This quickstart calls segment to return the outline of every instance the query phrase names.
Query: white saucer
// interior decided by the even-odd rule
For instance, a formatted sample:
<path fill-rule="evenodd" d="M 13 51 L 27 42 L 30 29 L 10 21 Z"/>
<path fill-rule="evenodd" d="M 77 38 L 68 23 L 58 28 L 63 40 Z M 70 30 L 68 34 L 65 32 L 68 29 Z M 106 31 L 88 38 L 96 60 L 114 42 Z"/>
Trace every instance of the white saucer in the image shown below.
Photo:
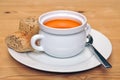
<path fill-rule="evenodd" d="M 38 52 L 21 53 L 16 52 L 13 50 L 8 48 L 8 50 L 10 54 L 14 59 L 23 64 L 29 67 L 39 70 L 47 71 L 52 72 L 63 72 L 61 73 L 75 72 L 87 70 L 95 67 L 99 65 L 100 65 L 100 63 L 93 54 L 93 52 L 92 54 L 86 46 L 85 50 L 78 55 L 74 57 L 71 58 L 61 59 L 51 57 L 41 52 L 38 53 Z M 109 40 L 109 39 L 99 32 L 93 29 L 92 30 L 90 34 L 92 35 L 92 36 L 94 40 L 93 44 L 98 51 L 107 59 L 111 54 L 112 48 L 112 46 Z"/>

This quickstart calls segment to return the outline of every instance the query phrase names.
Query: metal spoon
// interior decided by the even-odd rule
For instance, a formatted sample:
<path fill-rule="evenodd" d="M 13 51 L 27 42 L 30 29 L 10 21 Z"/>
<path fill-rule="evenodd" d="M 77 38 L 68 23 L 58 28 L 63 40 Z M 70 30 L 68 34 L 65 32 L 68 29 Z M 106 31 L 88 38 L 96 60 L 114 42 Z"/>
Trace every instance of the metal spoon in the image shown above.
<path fill-rule="evenodd" d="M 86 41 L 86 46 L 88 46 L 91 52 L 93 52 L 96 57 L 101 63 L 105 68 L 111 68 L 112 66 L 111 65 L 100 53 L 92 44 L 93 43 L 93 39 L 91 35 L 88 35 L 87 37 L 89 41 L 87 43 Z"/>

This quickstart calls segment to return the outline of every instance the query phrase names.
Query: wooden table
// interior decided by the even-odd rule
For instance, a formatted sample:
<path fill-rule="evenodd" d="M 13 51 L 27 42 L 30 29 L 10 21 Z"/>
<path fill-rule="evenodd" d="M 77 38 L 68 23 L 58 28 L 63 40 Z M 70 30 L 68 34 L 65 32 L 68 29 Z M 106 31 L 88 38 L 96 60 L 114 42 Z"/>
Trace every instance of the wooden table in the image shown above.
<path fill-rule="evenodd" d="M 120 80 L 120 0 L 0 0 L 0 80 Z M 109 38 L 111 42 L 113 47 L 112 54 L 108 60 L 112 65 L 113 67 L 110 69 L 105 70 L 102 66 L 99 66 L 93 69 L 87 71 L 75 73 L 65 74 L 53 73 L 41 71 L 36 70 L 25 66 L 16 61 L 10 56 L 5 43 L 5 40 L 4 40 L 7 35 L 14 32 L 18 29 L 19 24 L 19 20 L 26 17 L 31 16 L 37 16 L 37 17 L 43 13 L 53 10 L 57 10 L 59 9 L 64 9 L 77 11 L 84 14 L 87 18 L 89 23 L 92 27 L 93 28 L 99 31 L 105 35 Z"/>

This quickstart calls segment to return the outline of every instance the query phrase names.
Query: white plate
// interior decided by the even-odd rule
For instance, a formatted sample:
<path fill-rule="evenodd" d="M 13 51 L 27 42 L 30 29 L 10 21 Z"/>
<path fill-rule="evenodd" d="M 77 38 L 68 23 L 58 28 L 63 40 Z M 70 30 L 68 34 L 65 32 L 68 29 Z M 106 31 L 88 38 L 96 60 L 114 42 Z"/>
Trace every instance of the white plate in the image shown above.
<path fill-rule="evenodd" d="M 14 59 L 23 64 L 29 67 L 39 70 L 47 71 L 52 72 L 63 72 L 61 73 L 75 72 L 87 70 L 95 67 L 99 65 L 100 65 L 100 63 L 93 54 L 93 52 L 92 54 L 86 46 L 85 50 L 78 55 L 74 57 L 70 58 L 62 59 L 54 58 L 49 56 L 44 53 L 40 52 L 36 52 L 20 53 L 16 52 L 13 50 L 8 48 L 8 50 L 10 54 Z M 94 40 L 93 44 L 98 51 L 107 59 L 111 54 L 112 48 L 112 46 L 109 40 L 109 39 L 99 32 L 93 29 L 92 30 L 90 34 L 92 35 L 92 36 Z"/>

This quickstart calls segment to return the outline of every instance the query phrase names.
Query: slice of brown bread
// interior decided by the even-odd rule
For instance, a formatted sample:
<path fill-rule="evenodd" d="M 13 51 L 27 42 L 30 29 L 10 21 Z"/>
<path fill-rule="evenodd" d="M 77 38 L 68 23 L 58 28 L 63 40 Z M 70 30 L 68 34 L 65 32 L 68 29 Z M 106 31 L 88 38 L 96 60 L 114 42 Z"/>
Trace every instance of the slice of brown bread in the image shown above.
<path fill-rule="evenodd" d="M 12 49 L 13 49 L 18 52 L 26 52 L 35 50 L 31 47 L 30 43 L 30 39 L 31 37 L 27 35 L 26 34 L 19 31 L 18 31 L 14 33 L 9 35 L 10 36 L 7 36 L 5 41 L 6 41 L 7 46 Z"/>
<path fill-rule="evenodd" d="M 39 33 L 39 29 L 40 31 L 37 19 L 34 17 L 30 17 L 20 20 L 19 27 L 18 31 L 7 36 L 5 40 L 8 47 L 18 52 L 24 52 L 33 51 L 34 50 L 31 46 L 30 41 L 32 36 L 38 33 Z"/>
<path fill-rule="evenodd" d="M 38 33 L 39 33 L 40 28 L 39 27 L 37 18 L 33 17 L 27 17 L 29 18 L 22 19 L 20 20 L 19 25 L 19 31 L 20 31 L 28 35 L 32 36 Z"/>

